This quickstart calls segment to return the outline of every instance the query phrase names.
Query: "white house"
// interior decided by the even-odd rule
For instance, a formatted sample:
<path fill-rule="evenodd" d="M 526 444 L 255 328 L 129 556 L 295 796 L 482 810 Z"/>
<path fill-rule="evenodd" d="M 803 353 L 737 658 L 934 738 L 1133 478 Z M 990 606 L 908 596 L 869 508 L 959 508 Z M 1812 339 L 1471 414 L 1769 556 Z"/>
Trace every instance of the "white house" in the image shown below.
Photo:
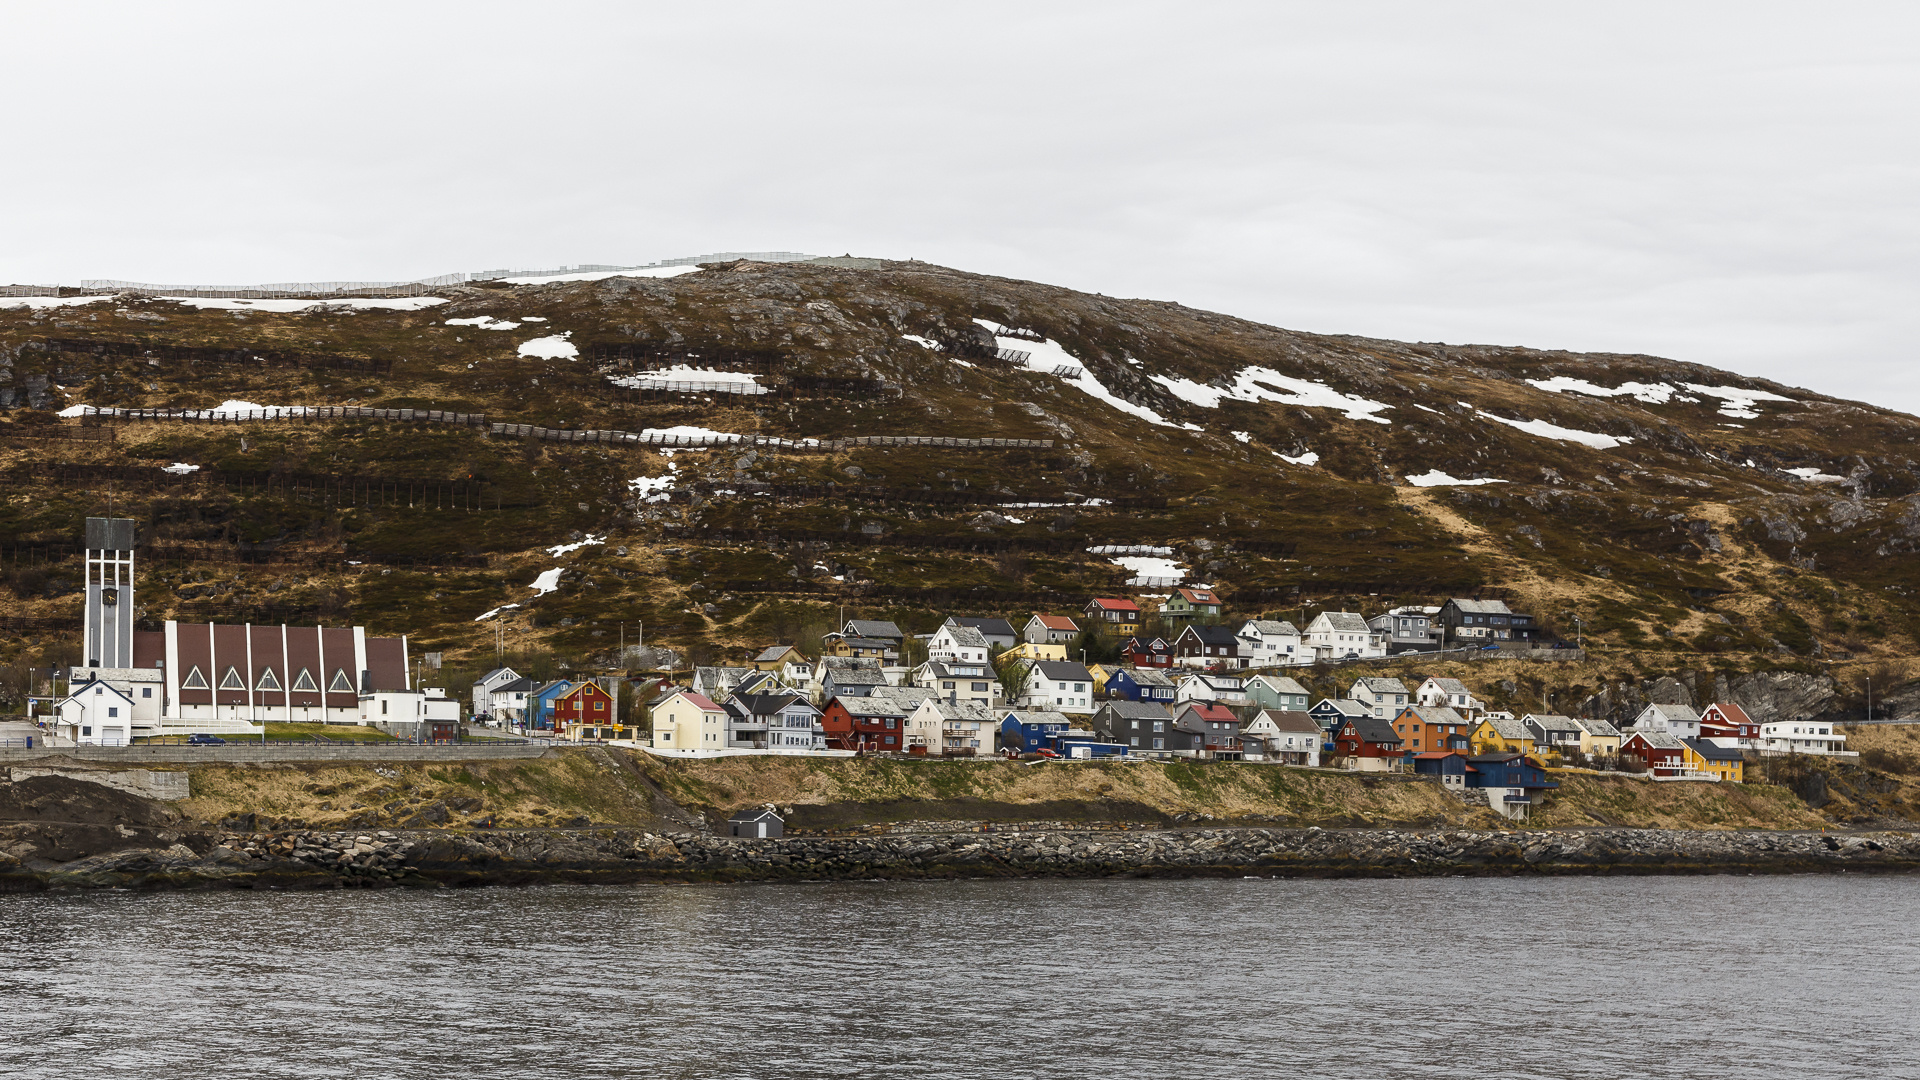
<path fill-rule="evenodd" d="M 1760 749 L 1764 752 L 1833 755 L 1850 754 L 1845 749 L 1845 738 L 1831 723 L 1802 720 L 1768 722 L 1761 725 Z"/>
<path fill-rule="evenodd" d="M 1303 636 L 1303 645 L 1313 651 L 1315 659 L 1334 660 L 1355 656 L 1362 658 L 1375 658 L 1385 656 L 1387 651 L 1384 643 L 1359 614 L 1347 612 L 1320 612 L 1309 625 Z"/>
<path fill-rule="evenodd" d="M 1668 734 L 1681 739 L 1700 737 L 1700 716 L 1689 706 L 1673 704 L 1649 704 L 1636 718 L 1631 726 L 1632 730 L 1643 732 L 1658 732 Z"/>
<path fill-rule="evenodd" d="M 906 684 L 929 691 L 930 695 L 952 702 L 972 702 L 996 707 L 1003 702 L 1004 689 L 990 666 L 983 662 L 967 662 L 930 660 L 914 670 Z"/>
<path fill-rule="evenodd" d="M 941 626 L 927 642 L 927 653 L 929 660 L 959 664 L 980 665 L 989 665 L 991 645 L 983 633 L 976 628 L 949 624 Z"/>
<path fill-rule="evenodd" d="M 988 756 L 994 753 L 999 722 L 998 714 L 988 706 L 973 702 L 951 703 L 928 697 L 905 721 L 907 748 L 925 747 L 925 753 L 937 756 Z"/>
<path fill-rule="evenodd" d="M 1318 767 L 1324 735 L 1318 724 L 1303 711 L 1262 710 L 1240 726 L 1240 738 L 1247 760 L 1263 760 L 1277 763 Z"/>
<path fill-rule="evenodd" d="M 71 688 L 68 695 L 54 706 L 55 733 L 77 745 L 122 746 L 129 745 L 134 723 L 135 699 L 108 683 L 95 680 Z"/>
<path fill-rule="evenodd" d="M 522 677 L 494 686 L 489 693 L 489 701 L 486 712 L 493 719 L 513 723 L 525 722 L 528 718 L 529 698 L 538 688 L 534 680 Z"/>
<path fill-rule="evenodd" d="M 472 685 L 471 710 L 474 715 L 489 715 L 492 705 L 492 692 L 501 686 L 518 680 L 522 677 L 507 666 L 490 670 Z"/>
<path fill-rule="evenodd" d="M 1036 644 L 1068 644 L 1078 637 L 1080 630 L 1072 619 L 1065 616 L 1037 614 L 1032 616 L 1024 628 L 1024 638 L 1026 642 Z"/>
<path fill-rule="evenodd" d="M 1075 662 L 1035 661 L 1029 663 L 1025 683 L 1017 700 L 1017 706 L 1022 709 L 1049 711 L 1089 716 L 1094 710 L 1092 695 L 1092 676 L 1085 666 Z"/>
<path fill-rule="evenodd" d="M 1367 620 L 1368 626 L 1381 637 L 1390 653 L 1431 650 L 1438 647 L 1438 637 L 1434 629 L 1433 620 L 1440 611 L 1440 607 L 1402 606 Z"/>
<path fill-rule="evenodd" d="M 1415 693 L 1415 699 L 1421 707 L 1448 707 L 1468 717 L 1485 709 L 1485 703 L 1474 698 L 1470 690 L 1459 679 L 1431 677 L 1420 684 Z"/>
<path fill-rule="evenodd" d="M 692 750 L 720 750 L 727 746 L 727 713 L 723 708 L 704 696 L 685 689 L 677 689 L 654 702 L 650 710 L 653 746 L 657 748 Z"/>
<path fill-rule="evenodd" d="M 1349 698 L 1360 703 L 1374 717 L 1380 719 L 1390 719 L 1398 715 L 1410 702 L 1411 694 L 1399 679 L 1387 677 L 1362 677 L 1354 682 L 1349 692 Z"/>
<path fill-rule="evenodd" d="M 1310 663 L 1312 659 L 1311 651 L 1304 649 L 1301 634 L 1290 622 L 1274 620 L 1248 620 L 1239 630 L 1241 667 L 1257 668 Z"/>
<path fill-rule="evenodd" d="M 1177 682 L 1175 699 L 1176 703 L 1191 701 L 1214 702 L 1231 706 L 1247 705 L 1251 702 L 1242 679 L 1237 677 L 1198 673 L 1183 677 Z"/>

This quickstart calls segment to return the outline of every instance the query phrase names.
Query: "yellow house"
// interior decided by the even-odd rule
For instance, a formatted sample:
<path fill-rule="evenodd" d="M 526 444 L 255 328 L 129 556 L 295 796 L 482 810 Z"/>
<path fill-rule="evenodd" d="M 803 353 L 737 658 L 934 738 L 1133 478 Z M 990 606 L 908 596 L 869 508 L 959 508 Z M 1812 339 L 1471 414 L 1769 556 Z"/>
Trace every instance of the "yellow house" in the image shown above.
<path fill-rule="evenodd" d="M 751 666 L 757 670 L 779 673 L 786 664 L 806 665 L 810 663 L 801 651 L 790 645 L 775 645 L 765 649 L 751 661 Z"/>
<path fill-rule="evenodd" d="M 704 696 L 688 690 L 675 690 L 652 705 L 649 713 L 652 726 L 654 747 L 670 749 L 724 749 L 726 744 L 726 711 Z"/>
<path fill-rule="evenodd" d="M 1523 721 L 1513 717 L 1489 715 L 1481 719 L 1468 738 L 1474 755 L 1482 754 L 1516 752 L 1525 755 L 1535 755 L 1535 740 Z"/>
<path fill-rule="evenodd" d="M 1095 694 L 1104 693 L 1108 679 L 1116 668 L 1098 663 L 1088 666 L 1088 670 L 1094 680 L 1092 684 Z"/>
<path fill-rule="evenodd" d="M 1688 767 L 1694 771 L 1711 775 L 1724 782 L 1743 782 L 1743 756 L 1740 750 L 1720 746 L 1700 738 L 1682 738 L 1680 742 L 1684 745 L 1683 759 Z"/>
<path fill-rule="evenodd" d="M 1066 644 L 1057 643 L 1038 643 L 1026 642 L 1000 654 L 1002 660 L 1018 658 L 1039 661 L 1064 661 L 1068 660 Z"/>
<path fill-rule="evenodd" d="M 1596 719 L 1573 718 L 1581 728 L 1580 751 L 1583 755 L 1600 758 L 1615 758 L 1619 756 L 1622 737 L 1619 731 L 1608 722 Z"/>

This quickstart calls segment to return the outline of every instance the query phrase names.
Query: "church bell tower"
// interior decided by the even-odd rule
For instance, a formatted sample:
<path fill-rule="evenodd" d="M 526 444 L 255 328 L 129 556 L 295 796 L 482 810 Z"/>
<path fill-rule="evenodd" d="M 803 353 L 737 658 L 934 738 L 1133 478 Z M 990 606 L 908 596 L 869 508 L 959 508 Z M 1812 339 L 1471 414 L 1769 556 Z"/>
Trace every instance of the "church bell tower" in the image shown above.
<path fill-rule="evenodd" d="M 129 518 L 87 518 L 85 530 L 86 576 L 82 660 L 87 667 L 132 668 L 133 661 L 135 521 Z"/>

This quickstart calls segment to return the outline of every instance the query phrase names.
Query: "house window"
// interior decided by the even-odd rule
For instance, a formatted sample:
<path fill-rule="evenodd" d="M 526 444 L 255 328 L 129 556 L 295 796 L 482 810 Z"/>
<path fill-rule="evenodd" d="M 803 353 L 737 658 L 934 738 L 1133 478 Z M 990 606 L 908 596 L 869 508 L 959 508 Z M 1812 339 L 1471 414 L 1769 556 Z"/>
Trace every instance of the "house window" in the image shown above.
<path fill-rule="evenodd" d="M 1153 741 L 1153 749 L 1159 750 L 1160 749 L 1164 749 L 1164 744 L 1165 740 L 1162 738 L 1155 738 Z"/>
<path fill-rule="evenodd" d="M 208 689 L 208 684 L 200 669 L 196 666 L 192 667 L 182 685 L 184 689 L 203 690 Z"/>
<path fill-rule="evenodd" d="M 1160 732 L 1164 731 L 1164 722 L 1160 721 L 1154 721 L 1152 730 L 1155 732 Z"/>
<path fill-rule="evenodd" d="M 108 707 L 107 714 L 110 718 L 117 718 L 118 712 L 117 707 Z"/>
<path fill-rule="evenodd" d="M 92 734 L 92 730 L 90 726 L 82 726 L 81 733 L 83 737 L 90 737 Z"/>
<path fill-rule="evenodd" d="M 152 687 L 143 687 L 141 694 L 142 698 L 150 699 L 152 696 Z"/>

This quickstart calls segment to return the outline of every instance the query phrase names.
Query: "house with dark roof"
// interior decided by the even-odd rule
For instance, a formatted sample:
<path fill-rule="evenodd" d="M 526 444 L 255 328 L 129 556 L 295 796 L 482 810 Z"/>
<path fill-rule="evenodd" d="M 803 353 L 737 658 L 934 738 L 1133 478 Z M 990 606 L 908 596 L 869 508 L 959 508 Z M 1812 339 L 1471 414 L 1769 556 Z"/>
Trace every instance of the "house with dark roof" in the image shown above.
<path fill-rule="evenodd" d="M 879 661 L 874 659 L 831 656 L 823 656 L 816 665 L 813 681 L 819 690 L 819 700 L 823 702 L 838 696 L 867 693 L 871 687 L 888 685 L 889 681 L 882 669 Z"/>
<path fill-rule="evenodd" d="M 798 693 L 740 694 L 727 701 L 728 722 L 727 743 L 728 747 L 800 750 L 825 748 L 825 736 L 821 712 Z"/>
<path fill-rule="evenodd" d="M 847 622 L 840 632 L 843 636 L 851 638 L 879 639 L 889 642 L 894 648 L 896 656 L 905 639 L 905 633 L 895 622 L 884 620 L 866 620 L 854 619 Z"/>
<path fill-rule="evenodd" d="M 1096 708 L 1092 689 L 1093 677 L 1086 667 L 1078 663 L 1057 661 L 1027 661 L 1025 681 L 1016 703 L 1020 709 L 1047 710 L 1089 716 Z"/>
<path fill-rule="evenodd" d="M 1434 622 L 1441 628 L 1443 644 L 1507 641 L 1533 641 L 1541 635 L 1532 616 L 1512 611 L 1503 600 L 1448 599 L 1434 616 Z"/>
<path fill-rule="evenodd" d="M 967 627 L 979 631 L 985 639 L 992 654 L 996 655 L 1019 644 L 1019 634 L 1007 619 L 999 618 L 949 616 L 943 625 Z"/>
<path fill-rule="evenodd" d="M 1058 753 L 1057 741 L 1073 728 L 1070 719 L 1062 713 L 1049 710 L 1002 710 L 1000 714 L 999 740 L 1001 748 L 1020 753 L 1033 753 L 1045 749 Z"/>
<path fill-rule="evenodd" d="M 1404 745 L 1389 721 L 1366 715 L 1346 719 L 1335 733 L 1332 740 L 1339 766 L 1354 771 L 1399 771 L 1402 767 Z"/>
<path fill-rule="evenodd" d="M 1125 661 L 1136 668 L 1166 669 L 1174 665 L 1175 657 L 1173 644 L 1162 637 L 1156 636 L 1144 639 L 1137 636 L 1128 639 L 1120 648 Z"/>
<path fill-rule="evenodd" d="M 1418 775 L 1437 778 L 1443 786 L 1458 790 L 1464 790 L 1469 769 L 1468 754 L 1455 750 L 1432 750 L 1412 754 L 1411 761 L 1413 772 Z"/>
<path fill-rule="evenodd" d="M 1177 692 L 1175 683 L 1163 672 L 1149 668 L 1123 669 L 1111 673 L 1106 684 L 1107 698 L 1129 701 L 1158 703 L 1167 706 L 1176 700 Z"/>
<path fill-rule="evenodd" d="M 1370 711 L 1359 703 L 1346 699 L 1323 698 L 1310 707 L 1307 711 L 1320 725 L 1330 740 L 1346 721 L 1353 718 L 1371 716 Z"/>
<path fill-rule="evenodd" d="M 1558 787 L 1558 783 L 1547 780 L 1544 769 L 1538 761 L 1520 753 L 1505 752 L 1470 756 L 1467 761 L 1466 788 L 1484 790 L 1490 807 L 1511 819 L 1524 820 L 1545 792 Z"/>
<path fill-rule="evenodd" d="M 1184 627 L 1173 643 L 1176 663 L 1181 666 L 1204 669 L 1236 669 L 1244 666 L 1240 657 L 1240 639 L 1232 629 L 1224 626 L 1204 624 L 1190 624 Z"/>
<path fill-rule="evenodd" d="M 1555 714 L 1530 714 L 1523 717 L 1522 721 L 1534 738 L 1535 746 L 1543 752 L 1550 752 L 1558 754 L 1579 754 L 1584 732 L 1580 724 L 1569 717 Z"/>
<path fill-rule="evenodd" d="M 1744 753 L 1740 749 L 1721 746 L 1705 738 L 1689 738 L 1681 740 L 1687 749 L 1686 758 L 1695 771 L 1720 781 L 1737 783 L 1743 781 Z"/>
<path fill-rule="evenodd" d="M 1151 755 L 1175 753 L 1190 748 L 1186 745 L 1192 741 L 1187 735 L 1174 729 L 1172 714 L 1161 703 L 1112 700 L 1103 703 L 1093 716 L 1092 727 L 1099 736 L 1111 742 L 1125 744 L 1132 753 Z"/>

